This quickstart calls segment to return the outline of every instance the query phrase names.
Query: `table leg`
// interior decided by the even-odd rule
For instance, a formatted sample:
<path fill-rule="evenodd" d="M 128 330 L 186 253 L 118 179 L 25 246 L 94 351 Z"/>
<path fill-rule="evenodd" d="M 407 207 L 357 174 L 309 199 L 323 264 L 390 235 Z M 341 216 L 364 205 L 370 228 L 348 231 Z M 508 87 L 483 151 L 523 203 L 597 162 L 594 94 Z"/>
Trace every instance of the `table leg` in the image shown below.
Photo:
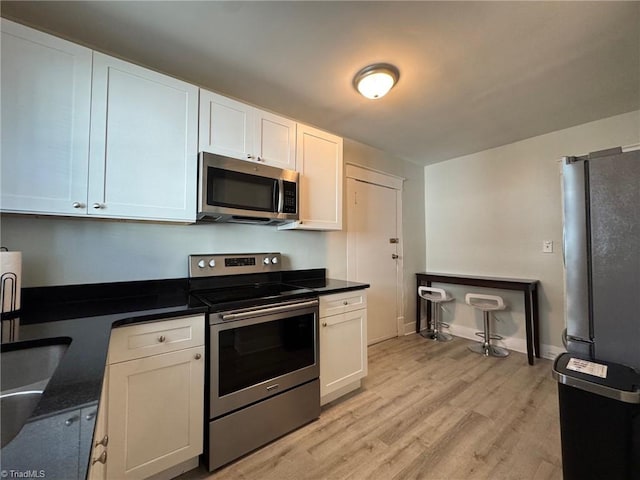
<path fill-rule="evenodd" d="M 416 322 L 415 327 L 416 333 L 419 333 L 420 329 L 421 309 L 421 298 L 418 294 L 418 289 L 421 285 L 421 282 L 419 278 L 417 280 L 417 284 L 416 291 L 415 291 L 417 299 L 416 308 Z"/>
<path fill-rule="evenodd" d="M 534 365 L 534 360 L 533 335 L 532 330 L 533 319 L 532 310 L 532 297 L 531 293 L 528 289 L 523 291 L 524 295 L 525 318 L 526 340 L 527 356 L 529 365 Z"/>
<path fill-rule="evenodd" d="M 539 315 L 538 298 L 537 285 L 534 284 L 532 288 L 531 295 L 531 303 L 533 327 L 533 343 L 535 355 L 537 358 L 541 357 L 540 345 L 539 330 Z"/>

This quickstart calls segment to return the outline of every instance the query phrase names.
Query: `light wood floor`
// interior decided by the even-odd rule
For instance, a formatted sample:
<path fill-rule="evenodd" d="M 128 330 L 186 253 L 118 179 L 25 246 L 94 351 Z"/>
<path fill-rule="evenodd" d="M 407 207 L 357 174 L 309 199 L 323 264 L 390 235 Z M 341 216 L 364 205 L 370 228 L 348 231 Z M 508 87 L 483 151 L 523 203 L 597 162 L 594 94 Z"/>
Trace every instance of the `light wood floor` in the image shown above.
<path fill-rule="evenodd" d="M 562 478 L 556 383 L 551 377 L 551 361 L 536 359 L 536 366 L 528 366 L 525 355 L 512 352 L 507 359 L 485 358 L 468 351 L 469 340 L 457 338 L 447 343 L 437 343 L 417 335 L 384 341 L 369 348 L 369 374 L 360 390 L 324 407 L 318 420 L 209 475 L 202 467 L 181 476 L 180 480 L 195 479 L 297 480 L 326 479 L 558 479 Z"/>

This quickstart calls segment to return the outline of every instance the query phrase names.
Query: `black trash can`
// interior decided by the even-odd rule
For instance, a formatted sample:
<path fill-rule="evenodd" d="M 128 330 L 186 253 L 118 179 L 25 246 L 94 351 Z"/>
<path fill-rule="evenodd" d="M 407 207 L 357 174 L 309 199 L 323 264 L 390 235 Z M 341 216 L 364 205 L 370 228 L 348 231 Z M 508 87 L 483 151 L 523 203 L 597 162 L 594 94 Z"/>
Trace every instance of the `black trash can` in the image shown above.
<path fill-rule="evenodd" d="M 553 376 L 558 382 L 559 410 L 560 416 L 563 474 L 564 480 L 640 480 L 640 374 L 631 368 L 618 364 L 582 358 L 574 354 L 565 353 L 556 358 L 553 369 Z"/>

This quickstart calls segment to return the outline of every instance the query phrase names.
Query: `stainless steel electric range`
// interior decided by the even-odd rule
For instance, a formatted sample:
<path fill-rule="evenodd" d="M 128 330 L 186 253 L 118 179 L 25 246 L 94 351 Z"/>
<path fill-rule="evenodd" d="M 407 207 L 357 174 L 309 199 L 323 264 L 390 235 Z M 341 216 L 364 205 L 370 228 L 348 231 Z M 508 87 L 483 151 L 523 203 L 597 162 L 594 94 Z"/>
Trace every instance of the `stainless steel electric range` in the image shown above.
<path fill-rule="evenodd" d="M 189 259 L 190 295 L 192 304 L 203 304 L 209 307 L 208 352 L 208 426 L 205 430 L 205 458 L 211 471 L 317 418 L 320 412 L 318 323 L 318 297 L 315 291 L 282 283 L 280 270 L 281 256 L 278 252 L 257 254 L 191 255 Z"/>

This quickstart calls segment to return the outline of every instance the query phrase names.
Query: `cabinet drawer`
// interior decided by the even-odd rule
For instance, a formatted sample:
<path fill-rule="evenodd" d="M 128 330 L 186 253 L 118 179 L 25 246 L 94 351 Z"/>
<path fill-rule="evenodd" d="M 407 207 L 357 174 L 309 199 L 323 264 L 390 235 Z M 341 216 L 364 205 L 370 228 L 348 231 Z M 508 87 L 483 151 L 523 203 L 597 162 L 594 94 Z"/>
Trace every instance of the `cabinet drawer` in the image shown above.
<path fill-rule="evenodd" d="M 360 290 L 328 295 L 324 296 L 320 296 L 320 303 L 319 307 L 320 313 L 320 318 L 324 317 L 352 311 L 365 308 L 367 303 L 366 298 L 366 293 L 364 289 Z"/>
<path fill-rule="evenodd" d="M 175 351 L 204 344 L 204 315 L 175 318 L 168 320 L 140 324 L 117 328 L 112 330 L 108 359 L 108 363 L 112 364 L 143 357 Z"/>

